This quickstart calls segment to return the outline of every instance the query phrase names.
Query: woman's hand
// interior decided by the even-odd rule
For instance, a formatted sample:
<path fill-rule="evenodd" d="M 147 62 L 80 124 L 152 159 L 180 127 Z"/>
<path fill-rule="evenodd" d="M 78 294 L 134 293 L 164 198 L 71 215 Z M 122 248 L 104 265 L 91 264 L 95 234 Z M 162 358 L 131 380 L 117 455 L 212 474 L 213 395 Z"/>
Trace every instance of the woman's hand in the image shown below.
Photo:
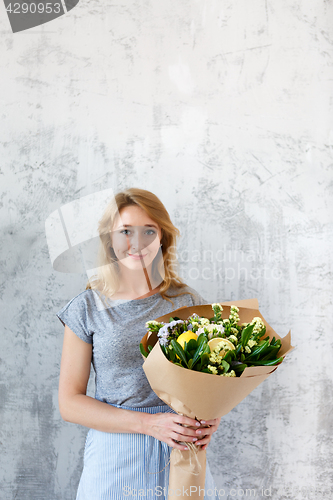
<path fill-rule="evenodd" d="M 206 449 L 213 433 L 217 430 L 220 420 L 218 419 L 202 422 L 201 423 L 188 417 L 172 413 L 158 413 L 149 415 L 148 427 L 145 431 L 145 433 L 152 436 L 161 441 L 165 442 L 170 446 L 182 450 L 188 450 L 187 446 L 179 443 L 181 441 L 193 443 L 198 445 L 202 445 L 202 449 Z"/>
<path fill-rule="evenodd" d="M 206 449 L 211 439 L 213 433 L 218 429 L 220 422 L 221 418 L 217 418 L 215 419 L 206 421 L 202 421 L 200 422 L 202 425 L 196 432 L 199 439 L 196 441 L 196 445 L 200 446 L 201 444 L 202 450 Z M 208 425 L 209 426 L 208 428 L 204 427 Z"/>

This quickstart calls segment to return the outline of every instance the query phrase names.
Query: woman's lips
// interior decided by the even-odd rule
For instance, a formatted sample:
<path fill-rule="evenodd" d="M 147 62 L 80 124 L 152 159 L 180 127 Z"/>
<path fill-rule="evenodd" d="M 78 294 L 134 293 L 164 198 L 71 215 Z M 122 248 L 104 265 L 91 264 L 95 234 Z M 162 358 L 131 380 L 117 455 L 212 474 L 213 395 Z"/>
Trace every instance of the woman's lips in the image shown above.
<path fill-rule="evenodd" d="M 144 258 L 147 254 L 142 255 L 138 255 L 128 254 L 132 259 L 136 260 L 140 260 Z"/>

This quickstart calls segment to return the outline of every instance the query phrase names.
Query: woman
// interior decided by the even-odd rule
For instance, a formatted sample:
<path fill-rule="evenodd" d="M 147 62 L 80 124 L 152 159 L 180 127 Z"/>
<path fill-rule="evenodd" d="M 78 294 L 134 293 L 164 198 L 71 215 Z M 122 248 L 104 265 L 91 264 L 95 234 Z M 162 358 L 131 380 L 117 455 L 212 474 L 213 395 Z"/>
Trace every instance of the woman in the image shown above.
<path fill-rule="evenodd" d="M 59 386 L 59 406 L 62 419 L 90 428 L 86 442 L 83 469 L 76 500 L 117 500 L 136 495 L 140 489 L 145 498 L 166 497 L 164 488 L 168 485 L 168 462 L 171 448 L 186 449 L 182 442 L 193 442 L 205 449 L 219 424 L 219 418 L 202 424 L 190 418 L 177 415 L 154 394 L 149 385 L 142 368 L 142 359 L 139 353 L 139 343 L 145 332 L 145 323 L 180 307 L 206 303 L 198 293 L 186 286 L 176 274 L 173 264 L 175 242 L 178 231 L 173 225 L 165 208 L 159 199 L 149 191 L 133 188 L 117 194 L 106 210 L 99 224 L 99 232 L 101 241 L 100 264 L 97 277 L 89 283 L 88 288 L 68 303 L 57 315 L 65 327 Z M 86 395 L 91 362 L 95 371 L 96 393 L 94 399 Z M 206 487 L 215 488 L 208 468 L 206 476 Z"/>

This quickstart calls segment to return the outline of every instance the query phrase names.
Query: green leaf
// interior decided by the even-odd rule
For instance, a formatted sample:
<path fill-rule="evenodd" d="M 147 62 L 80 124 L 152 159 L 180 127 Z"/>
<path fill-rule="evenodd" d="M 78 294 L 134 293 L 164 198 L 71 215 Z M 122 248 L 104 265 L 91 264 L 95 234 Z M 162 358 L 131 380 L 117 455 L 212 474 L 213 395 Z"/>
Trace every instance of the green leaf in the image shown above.
<path fill-rule="evenodd" d="M 204 332 L 200 334 L 197 339 L 198 345 L 202 342 L 203 339 L 207 341 L 208 340 L 207 336 Z"/>
<path fill-rule="evenodd" d="M 247 364 L 243 363 L 239 363 L 235 365 L 233 363 L 231 366 L 233 370 L 234 370 L 238 377 L 241 374 L 247 366 Z"/>
<path fill-rule="evenodd" d="M 196 350 L 198 345 L 197 342 L 197 340 L 193 339 L 191 339 L 187 344 L 187 351 L 194 350 Z"/>
<path fill-rule="evenodd" d="M 193 360 L 192 367 L 197 363 L 200 358 L 201 357 L 205 354 L 204 350 L 207 344 L 205 343 L 207 342 L 205 338 L 203 337 L 196 350 L 193 356 Z"/>
<path fill-rule="evenodd" d="M 250 325 L 250 324 L 244 328 L 241 335 L 241 344 L 244 348 L 245 347 L 252 334 L 254 326 L 255 326 L 254 324 Z"/>
<path fill-rule="evenodd" d="M 231 361 L 236 359 L 236 354 L 234 350 L 229 350 L 229 352 L 228 350 L 223 358 L 227 363 L 231 362 Z"/>
<path fill-rule="evenodd" d="M 160 346 L 160 347 L 165 356 L 169 359 L 169 354 L 168 356 L 167 348 L 165 346 L 161 345 Z"/>
<path fill-rule="evenodd" d="M 206 354 L 210 355 L 211 351 L 209 346 L 208 343 L 205 347 L 204 345 L 203 352 L 205 354 Z"/>
<path fill-rule="evenodd" d="M 198 371 L 202 371 L 202 369 L 208 366 L 209 362 L 209 354 L 205 353 L 203 353 L 200 358 L 200 362 L 198 364 Z"/>
<path fill-rule="evenodd" d="M 186 367 L 188 367 L 188 363 L 183 349 L 180 344 L 173 339 L 172 338 L 171 343 L 172 347 L 176 355 L 179 357 Z"/>
<path fill-rule="evenodd" d="M 252 361 L 248 363 L 251 367 L 251 365 L 256 366 L 271 366 L 279 363 L 283 361 L 283 357 L 281 357 L 274 360 L 268 360 Z"/>
<path fill-rule="evenodd" d="M 224 373 L 227 373 L 230 367 L 229 363 L 227 363 L 224 359 L 221 361 L 221 365 L 222 365 L 224 369 Z"/>
<path fill-rule="evenodd" d="M 142 343 L 140 343 L 140 351 L 143 356 L 146 357 L 148 356 L 149 352 L 146 352 Z"/>
<path fill-rule="evenodd" d="M 260 345 L 255 348 L 249 356 L 246 356 L 246 362 L 255 361 L 259 359 L 259 357 L 265 354 L 267 349 L 269 345 L 269 339 L 265 341 Z"/>
<path fill-rule="evenodd" d="M 176 360 L 176 356 L 174 350 L 169 348 L 167 352 L 167 357 L 170 361 L 175 362 Z"/>
<path fill-rule="evenodd" d="M 277 354 L 280 349 L 280 346 L 269 346 L 262 357 L 259 357 L 259 360 L 263 360 L 276 359 Z"/>

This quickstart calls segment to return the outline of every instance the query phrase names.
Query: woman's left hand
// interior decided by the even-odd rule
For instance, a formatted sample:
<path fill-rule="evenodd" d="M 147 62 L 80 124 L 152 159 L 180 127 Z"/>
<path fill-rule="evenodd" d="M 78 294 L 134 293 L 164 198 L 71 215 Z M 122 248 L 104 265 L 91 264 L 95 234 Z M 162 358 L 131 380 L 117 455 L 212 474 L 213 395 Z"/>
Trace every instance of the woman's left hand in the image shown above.
<path fill-rule="evenodd" d="M 196 432 L 198 439 L 199 440 L 194 443 L 199 446 L 201 445 L 201 449 L 204 450 L 206 449 L 211 439 L 213 433 L 217 430 L 220 423 L 221 418 L 217 418 L 213 420 L 204 421 L 202 420 L 199 422 L 203 425 L 201 426 L 200 426 Z M 205 427 L 208 426 L 210 427 Z"/>

